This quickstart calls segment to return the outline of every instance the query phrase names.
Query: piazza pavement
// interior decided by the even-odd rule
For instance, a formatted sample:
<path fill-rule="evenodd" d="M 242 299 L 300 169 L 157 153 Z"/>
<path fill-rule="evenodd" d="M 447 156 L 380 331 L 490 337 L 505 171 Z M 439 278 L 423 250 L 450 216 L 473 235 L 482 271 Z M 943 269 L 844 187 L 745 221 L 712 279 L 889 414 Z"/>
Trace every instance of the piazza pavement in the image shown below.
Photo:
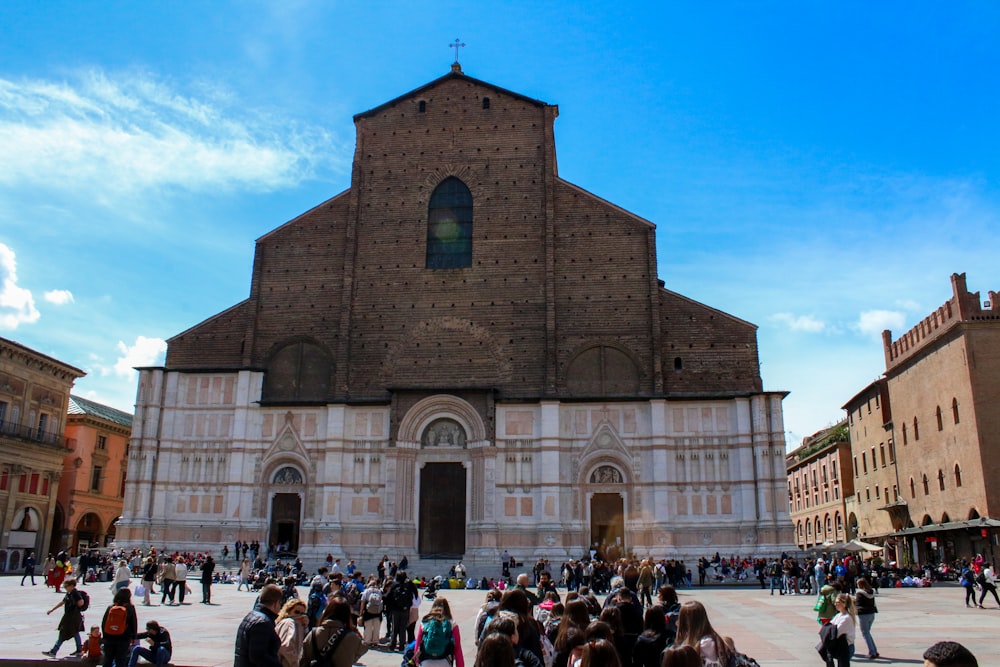
<path fill-rule="evenodd" d="M 980 666 L 1000 665 L 1000 611 L 993 600 L 985 602 L 987 609 L 965 608 L 963 590 L 955 584 L 944 584 L 928 589 L 883 589 L 877 599 L 879 613 L 872 631 L 882 657 L 870 664 L 889 665 L 923 665 L 922 652 L 930 644 L 945 639 L 961 642 L 977 656 Z M 713 586 L 679 590 L 681 600 L 697 599 L 707 607 L 712 624 L 721 634 L 733 637 L 738 649 L 756 659 L 763 667 L 823 665 L 814 648 L 818 638 L 812 596 L 773 596 L 753 585 L 733 587 Z M 172 665 L 232 666 L 235 632 L 241 619 L 251 608 L 256 596 L 245 591 L 238 592 L 235 585 L 213 585 L 213 606 L 200 605 L 200 584 L 192 580 L 191 604 L 183 606 L 137 606 L 140 627 L 153 618 L 170 630 L 174 646 Z M 64 644 L 56 661 L 40 655 L 54 644 L 60 611 L 48 616 L 44 613 L 58 601 L 57 593 L 41 584 L 20 586 L 20 575 L 0 577 L 0 594 L 5 602 L 0 608 L 0 666 L 79 663 L 67 655 L 73 650 L 72 642 Z M 485 592 L 444 590 L 462 632 L 462 648 L 469 667 L 475 659 L 471 627 Z M 93 603 L 85 615 L 87 627 L 98 623 L 112 596 L 107 583 L 91 583 L 86 586 Z M 400 667 L 400 654 L 369 650 L 358 663 L 367 667 Z M 858 632 L 859 655 L 867 652 Z M 870 663 L 856 656 L 854 664 Z M 307 588 L 299 588 L 304 598 Z"/>

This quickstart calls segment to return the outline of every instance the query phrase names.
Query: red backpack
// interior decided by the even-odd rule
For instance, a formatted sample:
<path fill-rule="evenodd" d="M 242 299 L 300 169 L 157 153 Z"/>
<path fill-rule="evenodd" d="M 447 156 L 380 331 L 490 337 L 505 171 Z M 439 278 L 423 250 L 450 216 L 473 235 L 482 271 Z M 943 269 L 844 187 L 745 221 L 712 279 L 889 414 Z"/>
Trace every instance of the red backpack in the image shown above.
<path fill-rule="evenodd" d="M 128 614 L 125 606 L 115 605 L 110 607 L 105 618 L 103 632 L 105 636 L 121 636 L 125 634 Z"/>

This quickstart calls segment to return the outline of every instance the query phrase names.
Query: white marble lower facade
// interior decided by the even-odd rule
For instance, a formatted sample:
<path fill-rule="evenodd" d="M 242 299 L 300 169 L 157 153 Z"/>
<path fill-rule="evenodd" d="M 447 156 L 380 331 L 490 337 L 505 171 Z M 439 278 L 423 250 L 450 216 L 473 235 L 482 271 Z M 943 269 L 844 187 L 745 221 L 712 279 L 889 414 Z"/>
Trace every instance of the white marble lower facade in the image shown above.
<path fill-rule="evenodd" d="M 480 413 L 458 395 L 443 393 L 424 398 L 393 419 L 391 404 L 260 407 L 261 372 L 188 373 L 155 368 L 142 370 L 129 459 L 124 511 L 117 530 L 118 545 L 188 550 L 218 549 L 237 540 L 289 541 L 306 563 L 317 563 L 327 554 L 372 563 L 384 554 L 461 553 L 467 565 L 495 564 L 505 549 L 523 560 L 544 556 L 556 562 L 580 556 L 601 539 L 638 555 L 692 560 L 707 554 L 773 555 L 793 546 L 792 525 L 788 513 L 781 393 L 762 393 L 740 398 L 693 400 L 658 399 L 622 402 L 496 402 L 493 439 Z"/>

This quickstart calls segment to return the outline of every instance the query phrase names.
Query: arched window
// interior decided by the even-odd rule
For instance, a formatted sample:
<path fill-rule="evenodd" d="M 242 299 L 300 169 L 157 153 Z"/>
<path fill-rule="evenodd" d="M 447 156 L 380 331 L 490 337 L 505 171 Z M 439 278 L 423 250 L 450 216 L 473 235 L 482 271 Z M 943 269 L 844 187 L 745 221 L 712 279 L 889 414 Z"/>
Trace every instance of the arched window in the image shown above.
<path fill-rule="evenodd" d="M 929 494 L 929 481 L 927 475 L 923 473 L 922 480 L 923 492 L 925 496 Z"/>
<path fill-rule="evenodd" d="M 909 484 L 911 496 L 911 498 L 915 498 L 916 497 L 915 486 L 915 482 L 913 477 L 912 476 L 909 480 Z"/>
<path fill-rule="evenodd" d="M 942 470 L 939 468 L 938 473 L 939 490 L 944 491 L 945 489 L 945 476 Z"/>
<path fill-rule="evenodd" d="M 954 424 L 959 424 L 960 421 L 959 416 L 959 411 L 958 407 L 957 398 L 953 398 L 952 405 L 953 420 Z"/>
<path fill-rule="evenodd" d="M 440 183 L 431 195 L 428 210 L 428 224 L 426 258 L 426 269 L 450 269 L 468 267 L 472 264 L 473 197 L 470 190 L 462 181 L 454 177 L 449 177 Z"/>
<path fill-rule="evenodd" d="M 833 537 L 833 526 L 832 519 L 828 513 L 825 517 L 825 536 L 829 538 L 829 537 Z"/>
<path fill-rule="evenodd" d="M 308 342 L 300 341 L 287 344 L 275 352 L 267 363 L 262 398 L 265 401 L 288 402 L 318 402 L 329 399 L 330 379 L 332 375 L 333 363 L 326 351 L 318 345 Z"/>
<path fill-rule="evenodd" d="M 936 412 L 936 417 L 938 430 L 941 431 L 943 430 L 943 417 L 941 408 L 937 405 Z"/>
<path fill-rule="evenodd" d="M 905 447 L 908 443 L 908 436 L 906 423 L 902 424 L 902 431 L 903 443 Z"/>
<path fill-rule="evenodd" d="M 681 357 L 675 357 L 674 360 L 674 370 L 683 370 L 683 362 Z"/>
<path fill-rule="evenodd" d="M 843 518 L 838 511 L 835 515 L 835 520 L 837 535 L 838 538 L 843 536 Z"/>
<path fill-rule="evenodd" d="M 485 109 L 490 109 L 491 107 L 491 101 L 489 97 L 483 97 L 482 100 L 482 108 Z"/>
<path fill-rule="evenodd" d="M 919 441 L 919 430 L 918 421 L 917 417 L 913 417 L 913 436 L 915 441 Z"/>
<path fill-rule="evenodd" d="M 961 472 L 959 464 L 955 463 L 954 469 L 955 483 L 956 487 L 962 487 L 962 479 Z"/>
<path fill-rule="evenodd" d="M 569 364 L 566 375 L 566 387 L 573 396 L 629 395 L 637 393 L 640 388 L 640 376 L 638 367 L 630 356 L 620 349 L 605 345 L 596 345 L 577 354 Z"/>

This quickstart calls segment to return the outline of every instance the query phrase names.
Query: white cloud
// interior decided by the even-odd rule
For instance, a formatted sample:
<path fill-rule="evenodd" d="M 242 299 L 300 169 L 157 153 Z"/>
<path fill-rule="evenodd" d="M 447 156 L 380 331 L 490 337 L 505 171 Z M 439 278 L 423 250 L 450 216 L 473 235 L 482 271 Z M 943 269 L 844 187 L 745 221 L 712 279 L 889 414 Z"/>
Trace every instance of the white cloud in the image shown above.
<path fill-rule="evenodd" d="M 19 286 L 16 271 L 16 257 L 14 251 L 0 242 L 0 329 L 15 330 L 20 324 L 36 322 L 41 315 L 35 306 L 33 294 L 29 290 Z"/>
<path fill-rule="evenodd" d="M 859 331 L 863 334 L 877 337 L 881 336 L 883 330 L 889 329 L 896 332 L 900 332 L 906 324 L 905 314 L 899 311 L 885 310 L 869 310 L 861 313 L 855 327 Z"/>
<path fill-rule="evenodd" d="M 73 294 L 68 290 L 52 290 L 44 293 L 44 297 L 46 301 L 56 305 L 63 305 L 74 302 Z"/>
<path fill-rule="evenodd" d="M 817 333 L 824 331 L 827 325 L 822 321 L 810 315 L 806 315 L 796 316 L 789 313 L 778 313 L 772 316 L 772 319 L 787 326 L 791 330 L 796 332 Z"/>
<path fill-rule="evenodd" d="M 137 336 L 134 345 L 128 346 L 124 341 L 119 341 L 117 347 L 121 355 L 116 361 L 114 368 L 115 374 L 122 377 L 132 378 L 135 374 L 134 367 L 151 366 L 162 360 L 162 355 L 166 352 L 167 344 L 163 339 L 155 338 L 148 338 L 144 336 Z"/>
<path fill-rule="evenodd" d="M 208 91 L 206 100 L 187 97 L 144 75 L 110 75 L 94 70 L 73 81 L 55 83 L 42 80 L 0 80 L 0 184 L 13 187 L 36 185 L 77 191 L 88 190 L 95 196 L 145 191 L 166 186 L 201 192 L 238 189 L 265 191 L 291 186 L 327 168 L 343 167 L 345 162 L 326 130 L 300 126 L 286 118 L 272 118 L 240 108 L 238 100 L 227 100 Z"/>

